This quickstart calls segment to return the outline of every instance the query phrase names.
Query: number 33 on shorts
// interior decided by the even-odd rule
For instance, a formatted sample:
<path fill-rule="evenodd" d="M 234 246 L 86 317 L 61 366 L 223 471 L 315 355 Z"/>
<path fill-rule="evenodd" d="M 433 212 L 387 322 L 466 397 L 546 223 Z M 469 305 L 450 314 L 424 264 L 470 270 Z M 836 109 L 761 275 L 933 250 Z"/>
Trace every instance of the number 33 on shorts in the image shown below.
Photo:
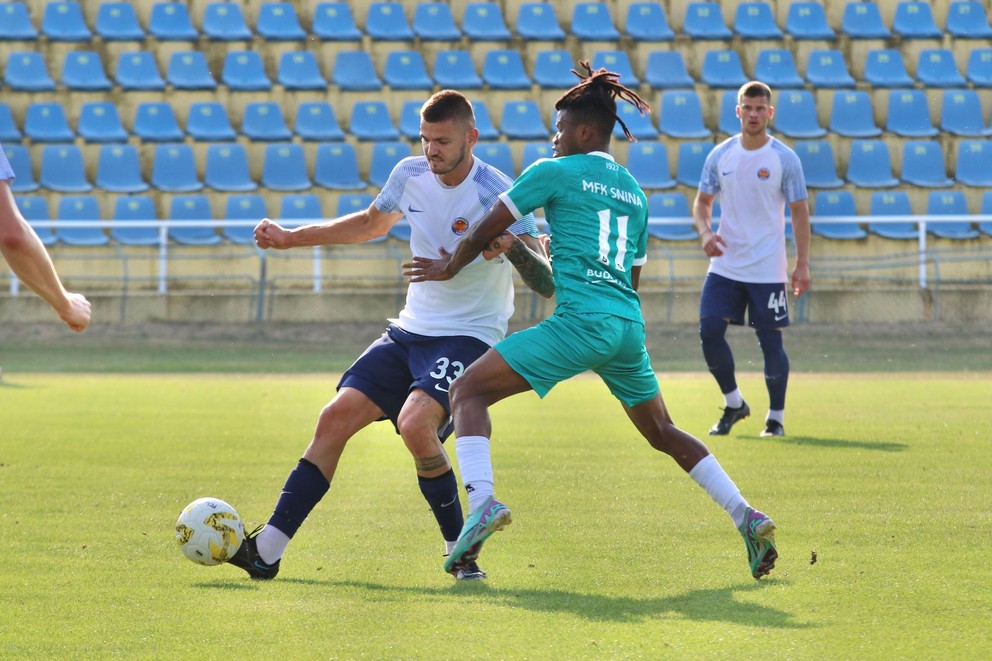
<path fill-rule="evenodd" d="M 775 322 L 785 320 L 788 316 L 788 304 L 786 294 L 784 288 L 779 291 L 770 293 L 767 307 L 771 311 Z"/>

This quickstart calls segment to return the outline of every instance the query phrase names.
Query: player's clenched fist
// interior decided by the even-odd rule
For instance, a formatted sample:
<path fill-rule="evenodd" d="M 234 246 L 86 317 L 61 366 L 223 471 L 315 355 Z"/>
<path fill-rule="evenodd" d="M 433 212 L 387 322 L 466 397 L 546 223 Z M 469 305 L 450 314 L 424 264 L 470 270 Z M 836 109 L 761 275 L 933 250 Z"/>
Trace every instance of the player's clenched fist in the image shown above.
<path fill-rule="evenodd" d="M 254 238 L 258 246 L 263 249 L 271 248 L 280 249 L 285 249 L 289 247 L 288 238 L 289 231 L 267 218 L 264 218 L 254 229 Z"/>

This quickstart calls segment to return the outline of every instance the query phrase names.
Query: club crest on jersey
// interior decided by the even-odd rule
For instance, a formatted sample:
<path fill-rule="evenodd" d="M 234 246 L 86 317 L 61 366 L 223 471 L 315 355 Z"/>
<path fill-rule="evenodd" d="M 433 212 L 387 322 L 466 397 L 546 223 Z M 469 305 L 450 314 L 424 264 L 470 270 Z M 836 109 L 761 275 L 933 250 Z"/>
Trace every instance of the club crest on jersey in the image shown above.
<path fill-rule="evenodd" d="M 770 171 L 766 168 L 760 168 L 757 173 L 757 177 L 762 181 L 767 180 L 770 176 Z"/>
<path fill-rule="evenodd" d="M 455 235 L 460 236 L 464 234 L 469 228 L 469 224 L 467 220 L 462 217 L 458 217 L 452 221 L 451 226 L 451 230 Z"/>

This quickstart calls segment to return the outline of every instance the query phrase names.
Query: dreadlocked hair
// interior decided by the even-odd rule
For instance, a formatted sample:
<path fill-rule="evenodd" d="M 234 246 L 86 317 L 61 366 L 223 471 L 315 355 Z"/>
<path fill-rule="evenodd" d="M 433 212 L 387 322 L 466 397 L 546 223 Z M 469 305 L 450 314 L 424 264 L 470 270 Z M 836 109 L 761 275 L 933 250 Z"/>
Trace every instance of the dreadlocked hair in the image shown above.
<path fill-rule="evenodd" d="M 617 113 L 616 98 L 632 103 L 642 116 L 652 108 L 633 91 L 619 82 L 620 74 L 611 72 L 604 68 L 593 71 L 588 60 L 583 60 L 578 63 L 586 71 L 585 75 L 574 69 L 571 70 L 581 81 L 563 94 L 555 104 L 555 110 L 567 110 L 582 121 L 596 126 L 607 134 L 612 133 L 614 122 L 619 122 L 628 141 L 637 142 Z"/>

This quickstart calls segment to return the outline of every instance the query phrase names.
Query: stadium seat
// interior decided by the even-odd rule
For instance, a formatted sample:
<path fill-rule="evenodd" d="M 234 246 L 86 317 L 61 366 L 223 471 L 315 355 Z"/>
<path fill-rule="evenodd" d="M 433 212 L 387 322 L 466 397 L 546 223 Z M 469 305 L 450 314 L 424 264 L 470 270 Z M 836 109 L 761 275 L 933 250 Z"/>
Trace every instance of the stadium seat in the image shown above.
<path fill-rule="evenodd" d="M 441 89 L 450 89 L 469 90 L 482 88 L 483 83 L 475 68 L 471 55 L 467 50 L 445 50 L 437 54 L 434 66 L 433 79 Z"/>
<path fill-rule="evenodd" d="M 164 91 L 166 86 L 165 81 L 159 72 L 154 53 L 147 51 L 120 52 L 117 63 L 115 78 L 118 85 L 125 91 Z"/>
<path fill-rule="evenodd" d="M 39 34 L 31 19 L 26 2 L 14 1 L 0 4 L 0 41 L 33 41 L 38 39 Z"/>
<path fill-rule="evenodd" d="M 80 110 L 78 125 L 78 134 L 87 142 L 126 142 L 129 136 L 122 124 L 116 104 L 109 102 L 84 102 Z"/>
<path fill-rule="evenodd" d="M 99 5 L 95 22 L 95 32 L 105 41 L 144 41 L 146 35 L 138 20 L 133 4 L 129 2 L 104 2 Z"/>
<path fill-rule="evenodd" d="M 414 34 L 407 20 L 402 3 L 398 2 L 371 2 L 368 6 L 368 14 L 364 32 L 374 39 L 393 41 L 404 41 L 414 39 Z"/>
<path fill-rule="evenodd" d="M 513 50 L 491 50 L 486 53 L 482 73 L 482 78 L 491 89 L 522 89 L 529 90 L 532 83 L 524 67 L 523 61 L 519 51 Z"/>
<path fill-rule="evenodd" d="M 0 144 L 5 143 L 20 143 L 23 136 L 15 121 L 9 105 L 5 103 L 0 103 Z"/>
<path fill-rule="evenodd" d="M 15 202 L 25 220 L 32 226 L 44 246 L 53 246 L 57 241 L 53 227 L 35 227 L 37 221 L 51 221 L 47 199 L 43 196 L 19 196 L 15 198 Z"/>
<path fill-rule="evenodd" d="M 733 33 L 727 26 L 724 20 L 720 4 L 716 2 L 689 2 L 686 7 L 682 32 L 693 40 L 728 40 L 733 37 Z"/>
<path fill-rule="evenodd" d="M 275 102 L 267 101 L 250 102 L 245 106 L 241 130 L 241 134 L 254 141 L 288 141 L 292 140 L 292 134 L 287 125 L 284 118 L 281 105 Z"/>
<path fill-rule="evenodd" d="M 10 185 L 11 191 L 15 193 L 31 192 L 39 189 L 40 185 L 35 177 L 30 153 L 27 148 L 19 144 L 6 144 L 3 148 L 10 164 L 15 174 L 15 179 Z"/>
<path fill-rule="evenodd" d="M 168 235 L 171 240 L 179 244 L 197 246 L 220 244 L 221 238 L 217 233 L 215 224 L 204 226 L 183 226 L 182 221 L 210 221 L 214 219 L 209 196 L 201 194 L 195 195 L 177 196 L 172 198 L 169 209 L 169 220 L 178 221 L 169 228 Z"/>
<path fill-rule="evenodd" d="M 925 49 L 920 52 L 918 57 L 917 76 L 918 81 L 926 87 L 946 88 L 965 87 L 967 83 L 964 77 L 958 70 L 952 52 L 948 49 Z"/>
<path fill-rule="evenodd" d="M 736 6 L 733 30 L 740 38 L 747 39 L 779 40 L 783 38 L 783 33 L 776 23 L 771 4 L 763 2 L 742 2 Z"/>
<path fill-rule="evenodd" d="M 224 219 L 231 221 L 253 221 L 257 224 L 261 219 L 269 217 L 266 203 L 263 195 L 250 193 L 229 196 L 226 202 Z M 230 226 L 224 225 L 222 229 L 222 237 L 235 244 L 255 246 L 254 225 Z"/>
<path fill-rule="evenodd" d="M 335 190 L 359 190 L 367 187 L 367 183 L 361 179 L 356 152 L 352 144 L 345 142 L 318 145 L 315 158 L 314 177 L 314 183 L 322 187 Z"/>
<path fill-rule="evenodd" d="M 522 152 L 521 165 L 520 171 L 522 172 L 537 160 L 551 158 L 553 157 L 552 147 L 550 143 L 544 140 L 529 141 L 524 144 Z"/>
<path fill-rule="evenodd" d="M 276 79 L 277 83 L 288 90 L 327 90 L 328 82 L 322 75 L 315 54 L 309 51 L 287 51 L 280 56 Z"/>
<path fill-rule="evenodd" d="M 479 140 L 494 140 L 498 138 L 500 134 L 491 117 L 488 105 L 484 100 L 478 99 L 471 101 L 474 110 L 476 121 L 476 127 L 479 132 Z"/>
<path fill-rule="evenodd" d="M 394 166 L 401 160 L 411 155 L 411 149 L 409 143 L 405 141 L 381 141 L 374 143 L 370 161 L 369 184 L 382 188 Z"/>
<path fill-rule="evenodd" d="M 653 51 L 649 53 L 645 70 L 645 82 L 654 89 L 694 89 L 695 81 L 689 74 L 682 54 L 677 50 L 670 51 Z"/>
<path fill-rule="evenodd" d="M 797 40 L 820 40 L 833 41 L 836 36 L 834 31 L 828 23 L 823 5 L 819 2 L 792 2 L 790 4 L 785 26 L 785 33 Z"/>
<path fill-rule="evenodd" d="M 163 102 L 140 102 L 136 108 L 133 129 L 134 135 L 143 141 L 152 142 L 169 142 L 182 141 L 185 135 L 178 123 L 171 104 Z"/>
<path fill-rule="evenodd" d="M 891 32 L 884 24 L 879 7 L 875 2 L 852 2 L 845 3 L 841 24 L 841 33 L 853 39 L 887 39 L 891 36 Z"/>
<path fill-rule="evenodd" d="M 271 89 L 272 83 L 266 73 L 260 53 L 253 51 L 228 51 L 225 57 L 222 72 L 221 80 L 231 91 L 267 91 Z"/>
<path fill-rule="evenodd" d="M 182 90 L 214 90 L 217 86 L 216 80 L 211 74 L 203 53 L 198 51 L 182 51 L 171 54 L 166 74 L 166 81 L 175 88 Z"/>
<path fill-rule="evenodd" d="M 334 41 L 360 41 L 363 35 L 356 25 L 349 2 L 324 2 L 317 5 L 313 15 L 311 31 L 319 40 Z"/>
<path fill-rule="evenodd" d="M 856 82 L 850 74 L 844 56 L 840 50 L 811 50 L 806 70 L 806 79 L 815 88 L 852 88 L 856 87 Z"/>
<path fill-rule="evenodd" d="M 963 191 L 929 191 L 926 214 L 931 216 L 946 215 L 968 215 L 968 203 Z M 970 222 L 962 222 L 948 221 L 946 222 L 928 222 L 927 227 L 928 232 L 936 237 L 960 240 L 974 239 L 979 237 L 979 233 Z"/>
<path fill-rule="evenodd" d="M 375 199 L 372 195 L 364 193 L 351 193 L 349 194 L 342 194 L 338 196 L 336 211 L 338 217 L 359 211 L 367 210 Z"/>
<path fill-rule="evenodd" d="M 533 72 L 534 82 L 542 89 L 564 89 L 571 88 L 578 80 L 572 72 L 573 66 L 572 57 L 568 51 L 557 49 L 537 51 Z"/>
<path fill-rule="evenodd" d="M 194 154 L 191 146 L 186 144 L 158 144 L 155 149 L 152 163 L 151 182 L 152 186 L 161 191 L 173 193 L 182 193 L 199 191 L 203 188 L 203 184 L 198 177 Z"/>
<path fill-rule="evenodd" d="M 402 136 L 412 140 L 420 140 L 420 111 L 425 100 L 410 100 L 403 103 L 400 114 L 398 125 L 399 130 Z"/>
<path fill-rule="evenodd" d="M 635 74 L 629 57 L 626 51 L 620 50 L 611 50 L 609 51 L 598 51 L 594 53 L 591 64 L 593 70 L 605 68 L 620 75 L 620 83 L 633 89 L 640 85 L 640 80 Z"/>
<path fill-rule="evenodd" d="M 52 143 L 71 142 L 75 139 L 75 135 L 68 122 L 65 111 L 61 103 L 55 102 L 36 102 L 28 105 L 25 115 L 23 130 L 26 137 L 37 143 Z"/>
<path fill-rule="evenodd" d="M 657 139 L 659 134 L 658 130 L 652 123 L 650 113 L 641 114 L 639 110 L 630 103 L 622 103 L 617 106 L 617 117 L 626 125 L 627 129 L 637 140 L 652 139 Z M 613 137 L 622 140 L 627 140 L 619 121 L 614 125 Z"/>
<path fill-rule="evenodd" d="M 914 82 L 907 71 L 900 52 L 894 49 L 875 49 L 868 52 L 864 76 L 864 80 L 873 87 L 882 88 L 912 87 Z"/>
<path fill-rule="evenodd" d="M 943 91 L 940 118 L 940 129 L 945 132 L 964 137 L 982 137 L 992 135 L 992 128 L 986 125 L 983 115 L 981 104 L 977 91 L 973 89 L 965 90 L 948 89 Z"/>
<path fill-rule="evenodd" d="M 287 194 L 283 196 L 280 205 L 279 219 L 314 220 L 323 219 L 324 215 L 319 197 L 312 193 L 304 193 L 300 194 Z M 368 204 L 358 209 L 354 209 L 354 211 L 368 208 Z M 368 203 L 371 204 L 371 195 Z"/>
<path fill-rule="evenodd" d="M 831 144 L 828 140 L 806 140 L 795 143 L 794 149 L 802 164 L 807 186 L 814 188 L 837 188 L 844 185 L 844 181 L 838 177 L 836 162 Z"/>
<path fill-rule="evenodd" d="M 867 91 L 851 91 L 837 92 L 833 98 L 830 122 L 830 131 L 844 137 L 861 138 L 868 138 L 880 136 L 883 130 L 875 124 L 871 97 Z"/>
<path fill-rule="evenodd" d="M 41 32 L 49 41 L 70 42 L 83 42 L 92 40 L 92 33 L 85 21 L 80 2 L 48 2 L 44 4 L 44 12 L 41 25 Z"/>
<path fill-rule="evenodd" d="M 145 221 L 158 220 L 154 201 L 151 196 L 144 195 L 130 196 L 120 195 L 115 200 L 112 215 L 112 221 Z M 146 246 L 156 245 L 160 242 L 159 228 L 153 227 L 122 227 L 111 225 L 110 235 L 113 240 L 123 245 Z"/>
<path fill-rule="evenodd" d="M 570 33 L 575 37 L 584 41 L 616 41 L 621 37 L 613 22 L 607 2 L 579 2 L 574 7 L 571 19 Z"/>
<path fill-rule="evenodd" d="M 75 91 L 103 91 L 110 90 L 112 86 L 110 81 L 106 74 L 99 55 L 94 51 L 72 51 L 65 54 L 61 82 L 69 89 Z"/>
<path fill-rule="evenodd" d="M 549 2 L 531 2 L 521 4 L 514 33 L 525 40 L 555 41 L 564 40 L 566 35 L 561 27 L 553 4 Z"/>
<path fill-rule="evenodd" d="M 250 178 L 247 154 L 243 146 L 237 143 L 229 144 L 212 144 L 207 147 L 204 180 L 206 186 L 218 191 L 233 192 L 253 191 L 257 189 L 257 183 Z"/>
<path fill-rule="evenodd" d="M 979 48 L 970 51 L 966 72 L 966 79 L 975 87 L 992 87 L 992 48 Z"/>
<path fill-rule="evenodd" d="M 340 127 L 335 112 L 328 102 L 303 102 L 298 105 L 294 123 L 294 132 L 305 141 L 339 141 L 344 139 L 344 132 Z"/>
<path fill-rule="evenodd" d="M 287 191 L 305 190 L 313 186 L 307 171 L 307 166 L 302 145 L 289 143 L 267 144 L 264 156 L 261 180 L 262 185 L 272 190 Z"/>
<path fill-rule="evenodd" d="M 624 33 L 636 42 L 666 42 L 674 40 L 675 34 L 670 26 L 663 4 L 656 2 L 634 2 L 629 5 L 624 27 Z"/>
<path fill-rule="evenodd" d="M 472 41 L 508 41 L 512 36 L 507 26 L 499 4 L 495 2 L 472 2 L 466 6 L 462 24 L 462 29 L 465 35 Z"/>
<path fill-rule="evenodd" d="M 671 137 L 683 139 L 691 139 L 708 138 L 712 135 L 710 130 L 705 126 L 700 98 L 694 90 L 665 90 L 661 96 L 661 106 L 659 124 L 660 132 Z"/>
<path fill-rule="evenodd" d="M 755 78 L 767 84 L 776 90 L 804 87 L 804 80 L 799 76 L 792 53 L 787 49 L 780 49 L 775 48 L 762 50 L 758 54 L 755 66 Z"/>
<path fill-rule="evenodd" d="M 348 132 L 359 140 L 377 141 L 382 140 L 399 140 L 400 134 L 390 114 L 386 103 L 382 101 L 359 101 L 354 104 L 351 111 Z"/>
<path fill-rule="evenodd" d="M 904 191 L 874 191 L 871 196 L 869 216 L 908 216 L 913 214 L 908 194 Z M 919 234 L 916 223 L 912 221 L 896 221 L 888 223 L 874 222 L 869 221 L 868 226 L 868 231 L 884 238 L 899 240 L 914 240 L 918 238 Z"/>
<path fill-rule="evenodd" d="M 55 84 L 50 76 L 42 54 L 37 52 L 11 52 L 7 58 L 4 78 L 4 82 L 13 92 L 32 92 L 55 91 Z"/>
<path fill-rule="evenodd" d="M 867 233 L 859 224 L 836 222 L 816 222 L 819 217 L 853 217 L 857 216 L 856 208 L 853 193 L 849 191 L 820 191 L 815 194 L 815 212 L 812 219 L 811 230 L 813 234 L 826 238 L 840 240 L 855 240 L 867 238 Z"/>
<path fill-rule="evenodd" d="M 893 175 L 890 152 L 885 142 L 881 140 L 865 139 L 855 139 L 851 145 L 846 180 L 858 187 L 870 188 L 889 187 L 897 186 L 899 182 Z"/>
<path fill-rule="evenodd" d="M 382 81 L 376 73 L 370 53 L 365 51 L 340 51 L 336 56 L 332 77 L 332 83 L 345 91 L 377 91 L 382 89 L 383 85 Z"/>
<path fill-rule="evenodd" d="M 901 173 L 901 180 L 912 185 L 927 187 L 948 187 L 954 183 L 947 175 L 943 148 L 937 140 L 921 140 L 919 141 L 908 141 L 904 144 Z"/>
<path fill-rule="evenodd" d="M 744 73 L 742 62 L 737 52 L 733 50 L 712 50 L 706 52 L 701 70 L 700 81 L 712 88 L 731 88 L 737 90 L 750 79 Z"/>
<path fill-rule="evenodd" d="M 988 140 L 959 140 L 957 144 L 957 152 L 955 172 L 955 178 L 957 183 L 973 187 L 992 187 L 992 143 Z"/>
<path fill-rule="evenodd" d="M 147 191 L 149 186 L 142 176 L 141 164 L 137 149 L 133 146 L 128 144 L 102 145 L 99 153 L 95 181 L 96 187 L 108 191 L 118 193 L 134 193 Z"/>
<path fill-rule="evenodd" d="M 232 141 L 236 139 L 237 135 L 228 117 L 226 106 L 216 101 L 195 102 L 190 105 L 186 128 L 187 133 L 193 140 L 210 142 L 227 141 Z"/>
<path fill-rule="evenodd" d="M 527 100 L 518 101 L 508 101 L 504 104 L 501 123 L 501 131 L 508 139 L 530 140 L 547 139 L 550 133 L 535 100 Z"/>
<path fill-rule="evenodd" d="M 235 2 L 210 1 L 206 6 L 201 26 L 202 31 L 205 37 L 213 41 L 244 41 L 251 40 L 253 35 L 245 20 L 240 4 Z"/>
<path fill-rule="evenodd" d="M 428 74 L 425 62 L 420 52 L 415 50 L 393 50 L 388 53 L 383 74 L 384 83 L 394 90 L 433 90 L 434 82 Z"/>
<path fill-rule="evenodd" d="M 890 93 L 888 106 L 886 130 L 897 135 L 905 137 L 935 137 L 938 133 L 931 120 L 926 92 L 914 89 L 915 90 L 895 90 Z"/>
<path fill-rule="evenodd" d="M 935 23 L 930 5 L 925 2 L 920 2 L 915 1 L 902 1 L 897 3 L 892 27 L 894 33 L 903 39 L 938 39 L 942 38 L 942 33 Z"/>
<path fill-rule="evenodd" d="M 504 142 L 478 142 L 474 150 L 474 154 L 485 163 L 499 170 L 512 179 L 516 177 L 517 173 L 509 144 Z"/>
<path fill-rule="evenodd" d="M 663 141 L 638 141 L 630 145 L 628 153 L 626 168 L 644 189 L 665 189 L 674 187 L 677 183 L 671 176 L 667 149 Z"/>
<path fill-rule="evenodd" d="M 678 183 L 691 188 L 698 188 L 705 159 L 715 146 L 711 141 L 687 141 L 679 144 L 676 179 Z"/>
<path fill-rule="evenodd" d="M 982 193 L 980 214 L 988 216 L 992 216 L 992 191 L 986 191 Z M 992 236 L 992 221 L 985 221 L 977 223 L 980 231 L 987 235 Z"/>
<path fill-rule="evenodd" d="M 61 198 L 58 203 L 55 232 L 56 240 L 67 245 L 80 246 L 93 246 L 106 245 L 109 241 L 108 236 L 101 227 L 79 227 L 80 223 L 86 221 L 103 221 L 97 197 L 90 195 L 66 196 Z"/>
<path fill-rule="evenodd" d="M 153 3 L 148 26 L 148 33 L 160 41 L 196 41 L 199 35 L 197 31 L 193 26 L 186 4 L 181 2 L 163 2 Z"/>
<path fill-rule="evenodd" d="M 260 37 L 268 41 L 303 41 L 308 36 L 301 26 L 294 3 L 288 2 L 263 2 L 260 6 L 255 28 Z"/>
<path fill-rule="evenodd" d="M 718 130 L 727 135 L 734 135 L 741 132 L 741 123 L 740 119 L 737 115 L 737 94 L 738 90 L 728 89 L 721 92 L 721 97 L 720 113 L 718 121 Z"/>
<path fill-rule="evenodd" d="M 412 30 L 417 37 L 425 41 L 457 41 L 461 39 L 462 35 L 455 22 L 449 5 L 441 2 L 418 3 L 415 9 L 412 25 Z"/>
<path fill-rule="evenodd" d="M 956 0 L 949 5 L 945 29 L 950 36 L 959 39 L 992 39 L 992 30 L 985 8 L 982 3 L 977 1 Z"/>
<path fill-rule="evenodd" d="M 648 229 L 649 236 L 664 241 L 686 241 L 698 239 L 699 235 L 692 221 L 692 215 L 686 195 L 681 192 L 656 192 L 649 195 L 648 200 L 649 220 Z M 676 218 L 687 219 L 687 222 L 678 224 L 665 224 L 653 222 L 649 219 L 655 218 Z"/>

